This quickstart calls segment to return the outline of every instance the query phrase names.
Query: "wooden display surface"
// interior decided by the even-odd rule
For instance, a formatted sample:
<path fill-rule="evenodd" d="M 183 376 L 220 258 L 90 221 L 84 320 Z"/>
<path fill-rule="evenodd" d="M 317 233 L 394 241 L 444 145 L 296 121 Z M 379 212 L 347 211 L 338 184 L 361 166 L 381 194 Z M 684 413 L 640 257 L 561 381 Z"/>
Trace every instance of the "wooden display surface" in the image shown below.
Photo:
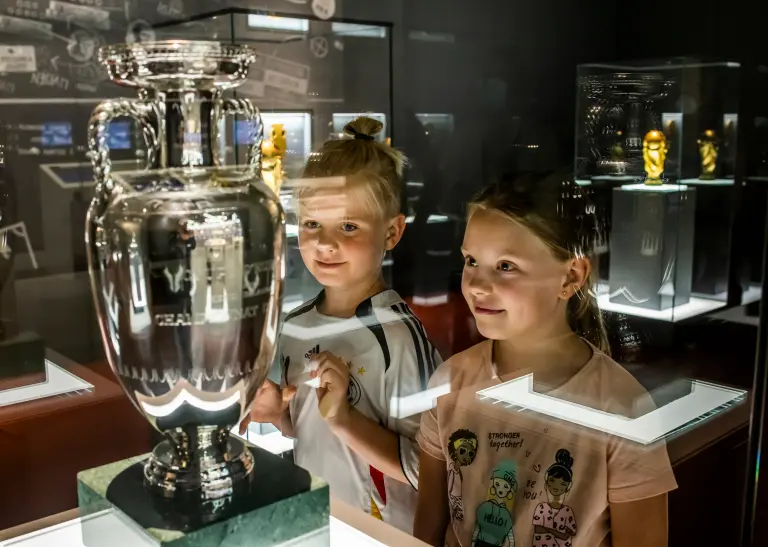
<path fill-rule="evenodd" d="M 92 392 L 57 396 L 21 403 L 0 408 L 0 482 L 3 486 L 0 502 L 0 531 L 69 510 L 77 506 L 77 487 L 76 476 L 78 472 L 149 451 L 152 444 L 152 428 L 134 407 L 115 380 L 107 365 L 102 363 L 87 367 L 76 363 L 48 349 L 46 358 L 94 386 Z"/>

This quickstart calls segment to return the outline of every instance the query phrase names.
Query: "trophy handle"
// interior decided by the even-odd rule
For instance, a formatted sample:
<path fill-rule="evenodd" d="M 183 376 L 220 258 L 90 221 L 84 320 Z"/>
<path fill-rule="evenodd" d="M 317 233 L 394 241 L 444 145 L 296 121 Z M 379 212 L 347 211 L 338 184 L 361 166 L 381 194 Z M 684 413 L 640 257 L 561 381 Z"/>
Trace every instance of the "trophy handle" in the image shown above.
<path fill-rule="evenodd" d="M 95 199 L 99 201 L 102 206 L 106 205 L 114 188 L 114 182 L 111 176 L 112 167 L 109 151 L 107 135 L 108 123 L 119 117 L 129 117 L 133 119 L 139 124 L 147 151 L 145 169 L 152 168 L 160 148 L 156 131 L 152 124 L 153 119 L 158 120 L 157 103 L 147 100 L 125 99 L 119 99 L 101 102 L 94 110 L 88 124 L 88 146 L 96 185 L 95 192 Z"/>
<path fill-rule="evenodd" d="M 225 116 L 232 116 L 239 115 L 245 120 L 253 122 L 253 139 L 246 152 L 246 166 L 253 171 L 257 176 L 261 177 L 262 147 L 264 135 L 263 124 L 259 110 L 255 107 L 251 101 L 245 98 L 230 98 L 224 99 L 218 98 L 211 114 L 213 119 L 211 124 L 213 133 L 212 142 L 218 144 L 220 137 L 220 123 Z M 214 143 L 212 147 L 214 166 L 221 167 L 222 163 L 218 147 Z"/>

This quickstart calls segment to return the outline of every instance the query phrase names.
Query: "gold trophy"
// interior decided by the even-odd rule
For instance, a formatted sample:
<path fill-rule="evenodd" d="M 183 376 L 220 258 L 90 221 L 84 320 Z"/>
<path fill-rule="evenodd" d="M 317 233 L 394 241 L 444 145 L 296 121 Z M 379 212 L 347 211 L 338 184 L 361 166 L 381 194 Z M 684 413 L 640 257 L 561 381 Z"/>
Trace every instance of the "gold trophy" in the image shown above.
<path fill-rule="evenodd" d="M 645 136 L 643 140 L 643 151 L 644 169 L 646 173 L 645 185 L 660 185 L 664 183 L 661 177 L 664 171 L 664 166 L 666 157 L 668 150 L 668 142 L 663 132 L 658 130 L 651 130 Z"/>
<path fill-rule="evenodd" d="M 284 178 L 283 165 L 283 159 L 285 155 L 287 146 L 286 133 L 283 124 L 273 124 L 270 133 L 270 138 L 264 141 L 262 145 L 262 176 L 265 183 L 278 195 Z"/>
<path fill-rule="evenodd" d="M 697 139 L 701 161 L 701 173 L 699 177 L 700 180 L 714 180 L 718 153 L 718 147 L 715 132 L 710 129 L 706 129 L 701 138 Z"/>

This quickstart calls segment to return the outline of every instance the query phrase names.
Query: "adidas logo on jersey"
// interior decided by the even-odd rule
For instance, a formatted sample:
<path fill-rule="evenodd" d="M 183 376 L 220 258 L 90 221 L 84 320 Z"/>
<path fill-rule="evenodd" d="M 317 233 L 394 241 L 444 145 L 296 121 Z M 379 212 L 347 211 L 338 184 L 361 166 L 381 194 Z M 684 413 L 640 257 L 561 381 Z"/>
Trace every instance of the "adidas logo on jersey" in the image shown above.
<path fill-rule="evenodd" d="M 308 362 L 312 357 L 312 356 L 317 354 L 320 352 L 319 348 L 319 344 L 318 344 L 305 353 L 304 357 Z"/>

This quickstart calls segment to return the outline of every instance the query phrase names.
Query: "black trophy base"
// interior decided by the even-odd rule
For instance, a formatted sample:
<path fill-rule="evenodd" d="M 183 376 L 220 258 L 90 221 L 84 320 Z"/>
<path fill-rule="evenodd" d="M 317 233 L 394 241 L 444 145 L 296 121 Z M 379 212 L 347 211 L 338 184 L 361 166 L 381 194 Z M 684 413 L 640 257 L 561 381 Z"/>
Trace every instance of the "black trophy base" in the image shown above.
<path fill-rule="evenodd" d="M 696 194 L 694 188 L 671 185 L 648 186 L 640 184 L 633 184 L 614 189 L 610 263 L 610 302 L 659 311 L 689 303 L 691 292 L 695 202 Z"/>
<path fill-rule="evenodd" d="M 297 537 L 319 531 L 328 526 L 329 512 L 328 486 L 291 462 L 257 447 L 250 447 L 254 460 L 254 468 L 248 481 L 231 497 L 205 506 L 161 497 L 145 487 L 143 470 L 146 457 L 130 459 L 87 471 L 78 474 L 78 495 L 81 514 L 94 515 L 108 508 L 116 508 L 123 514 L 144 534 L 162 546 L 183 547 L 209 547 L 222 545 L 225 537 L 226 544 L 235 547 L 279 545 Z M 82 524 L 85 547 L 109 547 L 111 539 L 98 532 L 104 527 L 85 517 Z"/>
<path fill-rule="evenodd" d="M 47 374 L 45 362 L 45 347 L 43 339 L 35 333 L 24 331 L 11 335 L 0 336 L 0 391 L 47 382 Z"/>

